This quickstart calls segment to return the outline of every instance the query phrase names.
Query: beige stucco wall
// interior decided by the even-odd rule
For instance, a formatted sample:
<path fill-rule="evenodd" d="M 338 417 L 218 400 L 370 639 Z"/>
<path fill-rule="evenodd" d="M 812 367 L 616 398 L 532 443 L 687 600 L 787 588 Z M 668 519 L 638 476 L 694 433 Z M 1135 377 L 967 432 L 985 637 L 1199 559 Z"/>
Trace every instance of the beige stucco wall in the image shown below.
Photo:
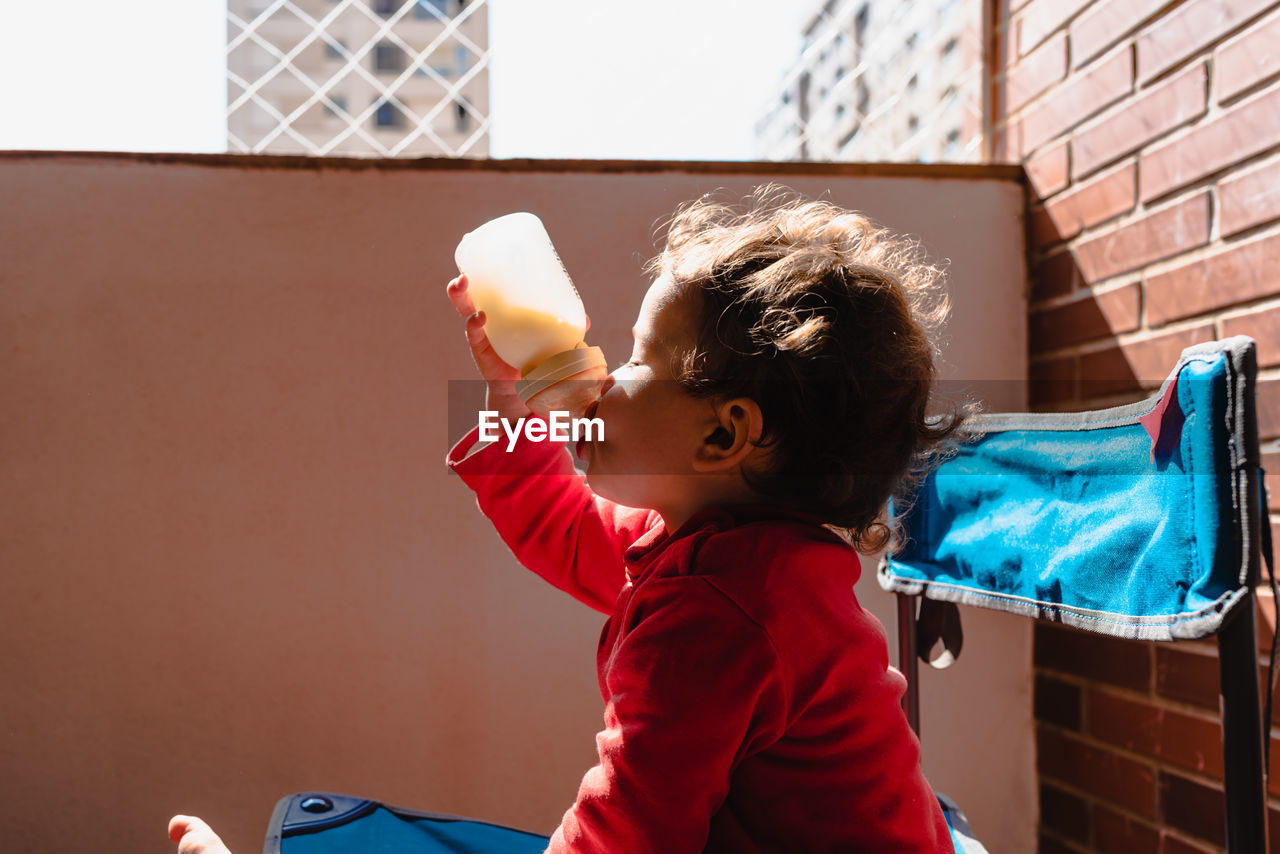
<path fill-rule="evenodd" d="M 761 167 L 363 165 L 225 158 L 4 154 L 0 162 L 0 523 L 0 847 L 9 852 L 72 850 L 169 851 L 163 825 L 175 811 L 206 816 L 239 853 L 257 850 L 274 800 L 288 792 L 323 788 L 550 831 L 592 762 L 601 706 L 594 675 L 594 645 L 603 620 L 518 567 L 441 461 L 452 437 L 473 414 L 469 383 L 473 369 L 444 290 L 458 236 L 490 216 L 525 208 L 542 214 L 590 309 L 594 338 L 614 360 L 624 358 L 655 225 L 680 201 L 722 186 L 738 194 L 774 176 Z M 784 181 L 919 235 L 938 256 L 949 258 L 955 306 L 946 372 L 967 380 L 1020 380 L 1025 374 L 1021 186 L 1006 175 L 948 170 L 946 178 L 776 167 Z M 925 768 L 936 787 L 961 799 L 993 852 L 1031 850 L 1035 815 L 1028 624 L 967 610 L 966 655 L 951 672 L 923 675 Z M 892 604 L 867 572 L 858 593 L 892 630 Z M 1018 388 L 1000 384 L 1000 407 L 1018 407 Z"/>

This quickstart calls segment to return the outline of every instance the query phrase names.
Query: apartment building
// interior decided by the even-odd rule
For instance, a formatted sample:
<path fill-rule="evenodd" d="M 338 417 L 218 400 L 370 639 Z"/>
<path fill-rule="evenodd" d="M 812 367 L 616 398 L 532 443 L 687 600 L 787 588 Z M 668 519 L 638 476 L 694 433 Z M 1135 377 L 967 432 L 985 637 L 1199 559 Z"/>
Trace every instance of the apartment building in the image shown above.
<path fill-rule="evenodd" d="M 980 160 L 982 152 L 982 52 L 981 3 L 976 0 L 915 0 L 905 3 L 882 0 L 826 0 L 806 22 L 802 54 L 786 76 L 756 128 L 756 156 L 772 160 L 963 162 Z"/>
<path fill-rule="evenodd" d="M 229 152 L 364 156 L 488 156 L 488 0 L 227 0 L 228 148 Z"/>

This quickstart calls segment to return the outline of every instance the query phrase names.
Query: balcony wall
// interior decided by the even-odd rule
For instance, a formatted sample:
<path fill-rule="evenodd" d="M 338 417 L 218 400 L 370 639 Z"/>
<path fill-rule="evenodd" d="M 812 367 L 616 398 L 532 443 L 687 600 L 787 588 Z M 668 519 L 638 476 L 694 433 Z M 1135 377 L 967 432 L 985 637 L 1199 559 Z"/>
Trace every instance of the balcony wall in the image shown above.
<path fill-rule="evenodd" d="M 176 811 L 206 816 L 238 852 L 257 850 L 274 800 L 289 792 L 320 788 L 551 831 L 592 761 L 601 712 L 593 659 L 602 619 L 518 567 L 441 460 L 450 442 L 475 419 L 477 387 L 457 319 L 443 294 L 457 238 L 485 218 L 525 208 L 542 214 L 593 315 L 593 337 L 614 361 L 624 359 L 658 225 L 678 202 L 721 187 L 736 195 L 771 179 L 870 213 L 949 259 L 954 308 L 944 373 L 992 396 L 994 408 L 1021 408 L 1026 364 L 1022 186 L 1010 168 L 324 160 L 200 156 L 7 153 L 0 156 L 0 419 L 0 646 L 1 718 L 0 835 L 5 851 L 78 850 L 89 840 L 122 851 L 165 851 L 164 822 Z M 966 655 L 951 671 L 923 674 L 924 767 L 935 787 L 960 799 L 992 851 L 1032 851 L 1036 813 L 1030 697 L 1030 624 L 1002 615 L 966 611 Z M 893 607 L 867 565 L 857 593 L 893 632 Z"/>

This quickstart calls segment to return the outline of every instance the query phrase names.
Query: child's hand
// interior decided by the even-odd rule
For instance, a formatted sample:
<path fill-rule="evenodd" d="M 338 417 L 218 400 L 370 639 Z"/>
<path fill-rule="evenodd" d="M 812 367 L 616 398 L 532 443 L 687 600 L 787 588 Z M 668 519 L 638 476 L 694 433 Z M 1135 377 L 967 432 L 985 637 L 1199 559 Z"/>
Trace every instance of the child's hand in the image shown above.
<path fill-rule="evenodd" d="M 456 310 L 465 320 L 465 331 L 475 364 L 488 385 L 486 409 L 498 411 L 499 416 L 513 420 L 530 415 L 531 411 L 520 399 L 515 390 L 515 382 L 520 379 L 520 371 L 502 360 L 493 348 L 484 330 L 485 319 L 482 312 L 477 312 L 474 302 L 468 292 L 468 282 L 465 275 L 461 275 L 448 283 L 447 293 Z"/>
<path fill-rule="evenodd" d="M 195 817 L 179 815 L 170 819 L 168 831 L 170 840 L 178 845 L 178 854 L 231 854 L 221 840 L 204 821 Z"/>

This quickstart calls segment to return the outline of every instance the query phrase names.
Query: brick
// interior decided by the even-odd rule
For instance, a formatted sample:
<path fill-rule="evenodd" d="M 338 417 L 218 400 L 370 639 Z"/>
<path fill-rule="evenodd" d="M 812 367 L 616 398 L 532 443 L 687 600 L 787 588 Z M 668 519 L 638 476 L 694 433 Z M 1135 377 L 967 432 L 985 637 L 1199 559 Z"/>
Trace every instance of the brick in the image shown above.
<path fill-rule="evenodd" d="M 1065 188 L 1069 184 L 1068 169 L 1068 145 L 1065 139 L 1062 143 L 1046 149 L 1040 153 L 1028 159 L 1024 165 L 1032 190 L 1038 198 L 1044 199 Z"/>
<path fill-rule="evenodd" d="M 1062 32 L 1052 37 L 1042 45 L 1007 69 L 1005 83 L 1005 113 L 1014 113 L 1035 97 L 1067 76 L 1066 32 Z"/>
<path fill-rule="evenodd" d="M 1093 815 L 1094 839 L 1093 844 L 1094 850 L 1100 854 L 1161 854 L 1160 832 L 1150 825 L 1112 811 L 1099 804 L 1094 806 Z"/>
<path fill-rule="evenodd" d="M 1222 850 L 1215 847 L 1208 847 L 1198 844 L 1193 844 L 1177 837 L 1165 834 L 1163 840 L 1163 848 L 1159 854 L 1222 854 Z"/>
<path fill-rule="evenodd" d="M 1019 19 L 1019 47 L 1020 55 L 1025 55 L 1038 45 L 1051 33 L 1056 30 L 1092 0 L 1035 0 L 1025 11 Z"/>
<path fill-rule="evenodd" d="M 1219 702 L 1219 669 L 1216 655 L 1184 652 L 1174 646 L 1156 646 L 1156 693 L 1161 696 L 1199 706 L 1211 710 L 1217 710 Z"/>
<path fill-rule="evenodd" d="M 1077 731 L 1081 729 L 1081 701 L 1082 693 L 1079 686 L 1052 678 L 1038 673 L 1034 685 L 1034 715 L 1036 720 L 1050 723 Z"/>
<path fill-rule="evenodd" d="M 992 139 L 993 162 L 1018 164 L 1023 162 L 1021 122 L 1015 119 L 998 124 L 994 130 Z"/>
<path fill-rule="evenodd" d="M 1031 301 L 1035 302 L 1069 294 L 1083 282 L 1074 255 L 1069 251 L 1062 251 L 1042 259 L 1034 264 L 1031 271 Z"/>
<path fill-rule="evenodd" d="M 1145 287 L 1147 323 L 1156 325 L 1178 318 L 1191 316 L 1237 303 L 1270 295 L 1276 292 L 1277 283 L 1274 271 L 1280 268 L 1280 233 L 1275 233 L 1234 245 L 1229 248 L 1187 264 L 1147 277 Z"/>
<path fill-rule="evenodd" d="M 1041 833 L 1038 837 L 1037 850 L 1037 854 L 1079 854 L 1080 849 L 1069 846 L 1055 838 Z"/>
<path fill-rule="evenodd" d="M 1154 336 L 1081 355 L 1081 396 L 1085 398 L 1158 387 L 1167 376 L 1183 350 L 1190 345 L 1214 340 L 1213 324 L 1208 323 L 1195 327 Z"/>
<path fill-rule="evenodd" d="M 1054 670 L 1107 684 L 1143 691 L 1149 690 L 1151 673 L 1149 644 L 1053 626 L 1045 623 L 1036 623 L 1034 630 L 1034 658 L 1036 667 Z"/>
<path fill-rule="evenodd" d="M 1256 97 L 1231 108 L 1220 116 L 1142 154 L 1140 161 L 1140 194 L 1144 202 L 1218 171 L 1271 147 L 1280 136 L 1280 86 L 1276 86 Z"/>
<path fill-rule="evenodd" d="M 1224 237 L 1273 219 L 1280 218 L 1280 159 L 1274 159 L 1257 167 L 1219 182 L 1219 220 L 1221 233 Z M 1280 46 L 1276 52 L 1280 55 Z"/>
<path fill-rule="evenodd" d="M 1137 40 L 1137 62 L 1139 79 L 1145 81 L 1212 43 L 1272 4 L 1273 0 L 1191 0 L 1159 19 L 1157 23 L 1142 33 Z"/>
<path fill-rule="evenodd" d="M 1136 283 L 1102 293 L 1087 293 L 1073 302 L 1029 314 L 1029 337 L 1038 349 L 1048 350 L 1135 330 L 1138 326 L 1140 287 Z"/>
<path fill-rule="evenodd" d="M 1212 788 L 1176 774 L 1162 771 L 1159 777 L 1161 804 L 1161 819 L 1170 826 L 1183 831 L 1194 837 L 1220 845 L 1225 844 L 1225 808 L 1223 792 L 1220 788 Z"/>
<path fill-rule="evenodd" d="M 1024 112 L 1022 120 L 1023 146 L 1025 151 L 1034 151 L 1044 143 L 1132 91 L 1133 78 L 1130 48 L 1125 47 L 1084 71 L 1070 77 L 1054 91 L 1043 97 Z"/>
<path fill-rule="evenodd" d="M 1137 170 L 1136 161 L 1131 160 L 1101 174 L 1095 178 L 1077 186 L 1046 203 L 1045 207 L 1059 234 L 1065 239 L 1070 239 L 1085 229 L 1132 210 L 1136 203 Z"/>
<path fill-rule="evenodd" d="M 1041 727 L 1037 732 L 1037 766 L 1041 776 L 1060 781 L 1072 787 L 1090 792 L 1100 799 L 1112 802 L 1139 815 L 1155 816 L 1154 770 L 1150 765 L 1130 759 L 1064 734 L 1057 733 Z"/>
<path fill-rule="evenodd" d="M 1261 21 L 1235 38 L 1219 47 L 1214 54 L 1214 63 L 1218 100 L 1230 98 L 1259 81 L 1280 72 L 1280 11 Z"/>
<path fill-rule="evenodd" d="M 1083 843 L 1089 842 L 1090 812 L 1088 805 L 1080 798 L 1050 785 L 1041 784 L 1039 790 L 1041 827 L 1051 830 L 1063 837 Z"/>
<path fill-rule="evenodd" d="M 1107 2 L 1097 3 L 1074 21 L 1070 29 L 1072 64 L 1078 67 L 1133 30 L 1141 23 L 1167 5 L 1168 0 L 1125 0 L 1125 2 Z"/>
<path fill-rule="evenodd" d="M 1245 335 L 1253 338 L 1257 343 L 1257 354 L 1260 367 L 1272 367 L 1280 365 L 1280 305 L 1246 314 L 1223 318 L 1222 325 L 1224 337 L 1236 335 Z"/>
<path fill-rule="evenodd" d="M 1206 65 L 1201 62 L 1137 95 L 1078 131 L 1071 140 L 1072 175 L 1076 178 L 1086 175 L 1108 162 L 1138 149 L 1151 140 L 1199 117 L 1206 112 L 1208 102 Z"/>
<path fill-rule="evenodd" d="M 1029 238 L 1031 245 L 1041 249 L 1048 248 L 1063 242 L 1064 238 L 1060 233 L 1052 218 L 1044 207 L 1038 205 L 1031 208 L 1028 213 Z"/>
<path fill-rule="evenodd" d="M 1029 404 L 1034 407 L 1076 400 L 1078 396 L 1076 384 L 1077 358 L 1072 356 L 1046 361 L 1032 361 L 1029 368 L 1029 377 L 1031 386 L 1029 390 Z"/>
<path fill-rule="evenodd" d="M 1257 385 L 1257 414 L 1259 437 L 1263 440 L 1280 437 L 1280 379 L 1260 380 Z M 1273 537 L 1273 548 L 1276 541 Z"/>
<path fill-rule="evenodd" d="M 1221 730 L 1219 721 L 1120 697 L 1097 689 L 1089 691 L 1087 731 L 1102 741 L 1202 774 L 1221 778 L 1223 772 Z"/>
<path fill-rule="evenodd" d="M 1094 284 L 1103 279 L 1141 267 L 1147 264 L 1206 244 L 1209 239 L 1209 198 L 1207 190 L 1126 223 L 1111 231 L 1085 240 L 1075 246 L 1076 257 L 1086 284 Z"/>
<path fill-rule="evenodd" d="M 1088 719 L 1085 732 L 1113 745 L 1156 758 L 1158 754 L 1160 709 L 1147 704 L 1132 702 L 1094 688 L 1088 692 Z"/>

